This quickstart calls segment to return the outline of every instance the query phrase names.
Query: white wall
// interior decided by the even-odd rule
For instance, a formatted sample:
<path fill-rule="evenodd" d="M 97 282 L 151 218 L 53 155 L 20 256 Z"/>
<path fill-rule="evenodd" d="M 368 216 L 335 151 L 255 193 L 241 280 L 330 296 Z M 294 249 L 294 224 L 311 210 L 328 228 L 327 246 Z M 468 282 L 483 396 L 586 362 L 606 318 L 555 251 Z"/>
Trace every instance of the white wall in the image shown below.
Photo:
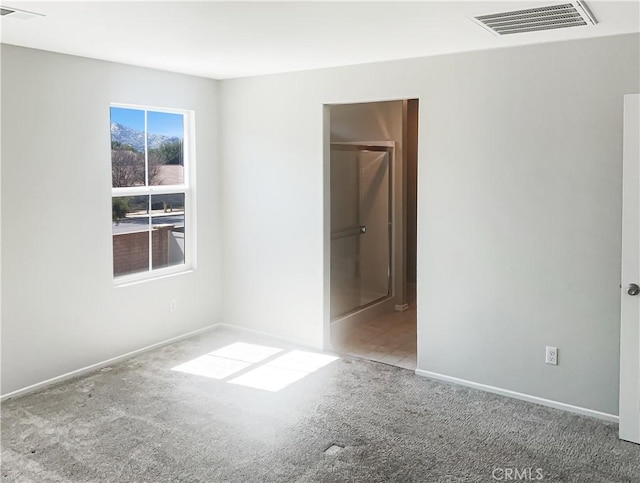
<path fill-rule="evenodd" d="M 420 98 L 418 234 L 418 368 L 614 414 L 618 411 L 622 95 L 639 90 L 638 35 L 626 35 L 245 79 L 221 82 L 222 149 L 224 320 L 318 346 L 323 343 L 324 311 L 324 241 L 328 239 L 324 214 L 323 104 Z M 544 365 L 544 345 L 559 346 L 559 367 Z"/>
<path fill-rule="evenodd" d="M 217 81 L 2 45 L 2 331 L 2 395 L 85 366 L 219 322 L 221 312 L 219 174 L 217 130 L 218 88 Z M 112 286 L 111 222 L 111 192 L 109 110 L 110 101 L 195 110 L 197 146 L 198 265 L 195 272 L 125 287 Z M 169 314 L 169 299 L 176 298 L 178 310 Z"/>

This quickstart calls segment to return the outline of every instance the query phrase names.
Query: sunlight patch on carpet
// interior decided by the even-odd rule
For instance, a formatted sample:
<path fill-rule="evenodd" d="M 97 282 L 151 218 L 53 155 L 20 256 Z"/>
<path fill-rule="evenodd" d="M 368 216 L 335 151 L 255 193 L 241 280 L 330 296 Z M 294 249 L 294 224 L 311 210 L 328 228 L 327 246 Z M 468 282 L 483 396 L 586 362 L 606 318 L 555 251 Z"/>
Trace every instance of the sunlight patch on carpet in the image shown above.
<path fill-rule="evenodd" d="M 240 342 L 236 342 L 176 366 L 171 370 L 223 381 L 233 384 L 268 391 L 275 392 L 280 390 L 339 359 L 338 357 L 326 354 L 297 350 L 284 351 L 284 349 Z"/>

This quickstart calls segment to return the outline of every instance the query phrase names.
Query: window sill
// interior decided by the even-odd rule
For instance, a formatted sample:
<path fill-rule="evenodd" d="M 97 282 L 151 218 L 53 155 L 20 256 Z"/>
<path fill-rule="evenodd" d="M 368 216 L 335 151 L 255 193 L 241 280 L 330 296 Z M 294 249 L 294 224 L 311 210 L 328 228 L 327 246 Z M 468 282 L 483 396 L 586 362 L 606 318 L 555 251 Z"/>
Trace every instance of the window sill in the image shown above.
<path fill-rule="evenodd" d="M 161 269 L 150 272 L 121 276 L 113 279 L 113 284 L 114 288 L 121 288 L 148 282 L 155 281 L 195 272 L 195 268 L 191 267 L 180 266 L 178 267 L 172 267 L 165 269 Z"/>

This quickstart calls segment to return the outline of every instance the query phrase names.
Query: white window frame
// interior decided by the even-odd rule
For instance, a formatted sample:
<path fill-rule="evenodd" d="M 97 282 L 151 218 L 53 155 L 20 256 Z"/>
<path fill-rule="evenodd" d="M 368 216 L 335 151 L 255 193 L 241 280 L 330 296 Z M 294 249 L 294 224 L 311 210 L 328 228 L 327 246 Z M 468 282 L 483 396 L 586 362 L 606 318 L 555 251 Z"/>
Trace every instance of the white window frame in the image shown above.
<path fill-rule="evenodd" d="M 111 187 L 111 198 L 125 196 L 143 196 L 184 193 L 184 211 L 185 225 L 184 229 L 185 243 L 185 263 L 156 269 L 152 269 L 152 259 L 151 228 L 149 243 L 149 270 L 145 271 L 117 276 L 113 272 L 113 232 L 112 237 L 111 262 L 113 283 L 116 287 L 144 281 L 160 279 L 177 274 L 190 272 L 196 270 L 196 212 L 195 179 L 195 112 L 191 110 L 142 105 L 119 103 L 111 103 L 109 108 L 119 108 L 140 110 L 145 111 L 145 134 L 147 130 L 147 111 L 178 114 L 183 116 L 183 184 L 125 187 Z M 147 136 L 145 135 L 145 178 L 148 178 L 148 159 Z M 111 147 L 111 135 L 109 131 L 109 138 Z"/>

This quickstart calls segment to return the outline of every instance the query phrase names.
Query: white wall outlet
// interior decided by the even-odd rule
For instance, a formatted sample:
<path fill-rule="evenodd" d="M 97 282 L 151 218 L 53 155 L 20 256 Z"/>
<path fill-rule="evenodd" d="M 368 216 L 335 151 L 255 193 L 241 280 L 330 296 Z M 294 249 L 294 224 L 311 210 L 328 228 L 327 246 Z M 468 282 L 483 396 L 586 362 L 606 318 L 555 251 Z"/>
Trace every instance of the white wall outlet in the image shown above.
<path fill-rule="evenodd" d="M 175 312 L 177 308 L 177 306 L 176 299 L 171 299 L 169 304 L 169 308 L 170 312 Z"/>
<path fill-rule="evenodd" d="M 546 351 L 545 362 L 546 364 L 557 365 L 558 363 L 558 348 L 556 347 L 546 346 Z"/>

